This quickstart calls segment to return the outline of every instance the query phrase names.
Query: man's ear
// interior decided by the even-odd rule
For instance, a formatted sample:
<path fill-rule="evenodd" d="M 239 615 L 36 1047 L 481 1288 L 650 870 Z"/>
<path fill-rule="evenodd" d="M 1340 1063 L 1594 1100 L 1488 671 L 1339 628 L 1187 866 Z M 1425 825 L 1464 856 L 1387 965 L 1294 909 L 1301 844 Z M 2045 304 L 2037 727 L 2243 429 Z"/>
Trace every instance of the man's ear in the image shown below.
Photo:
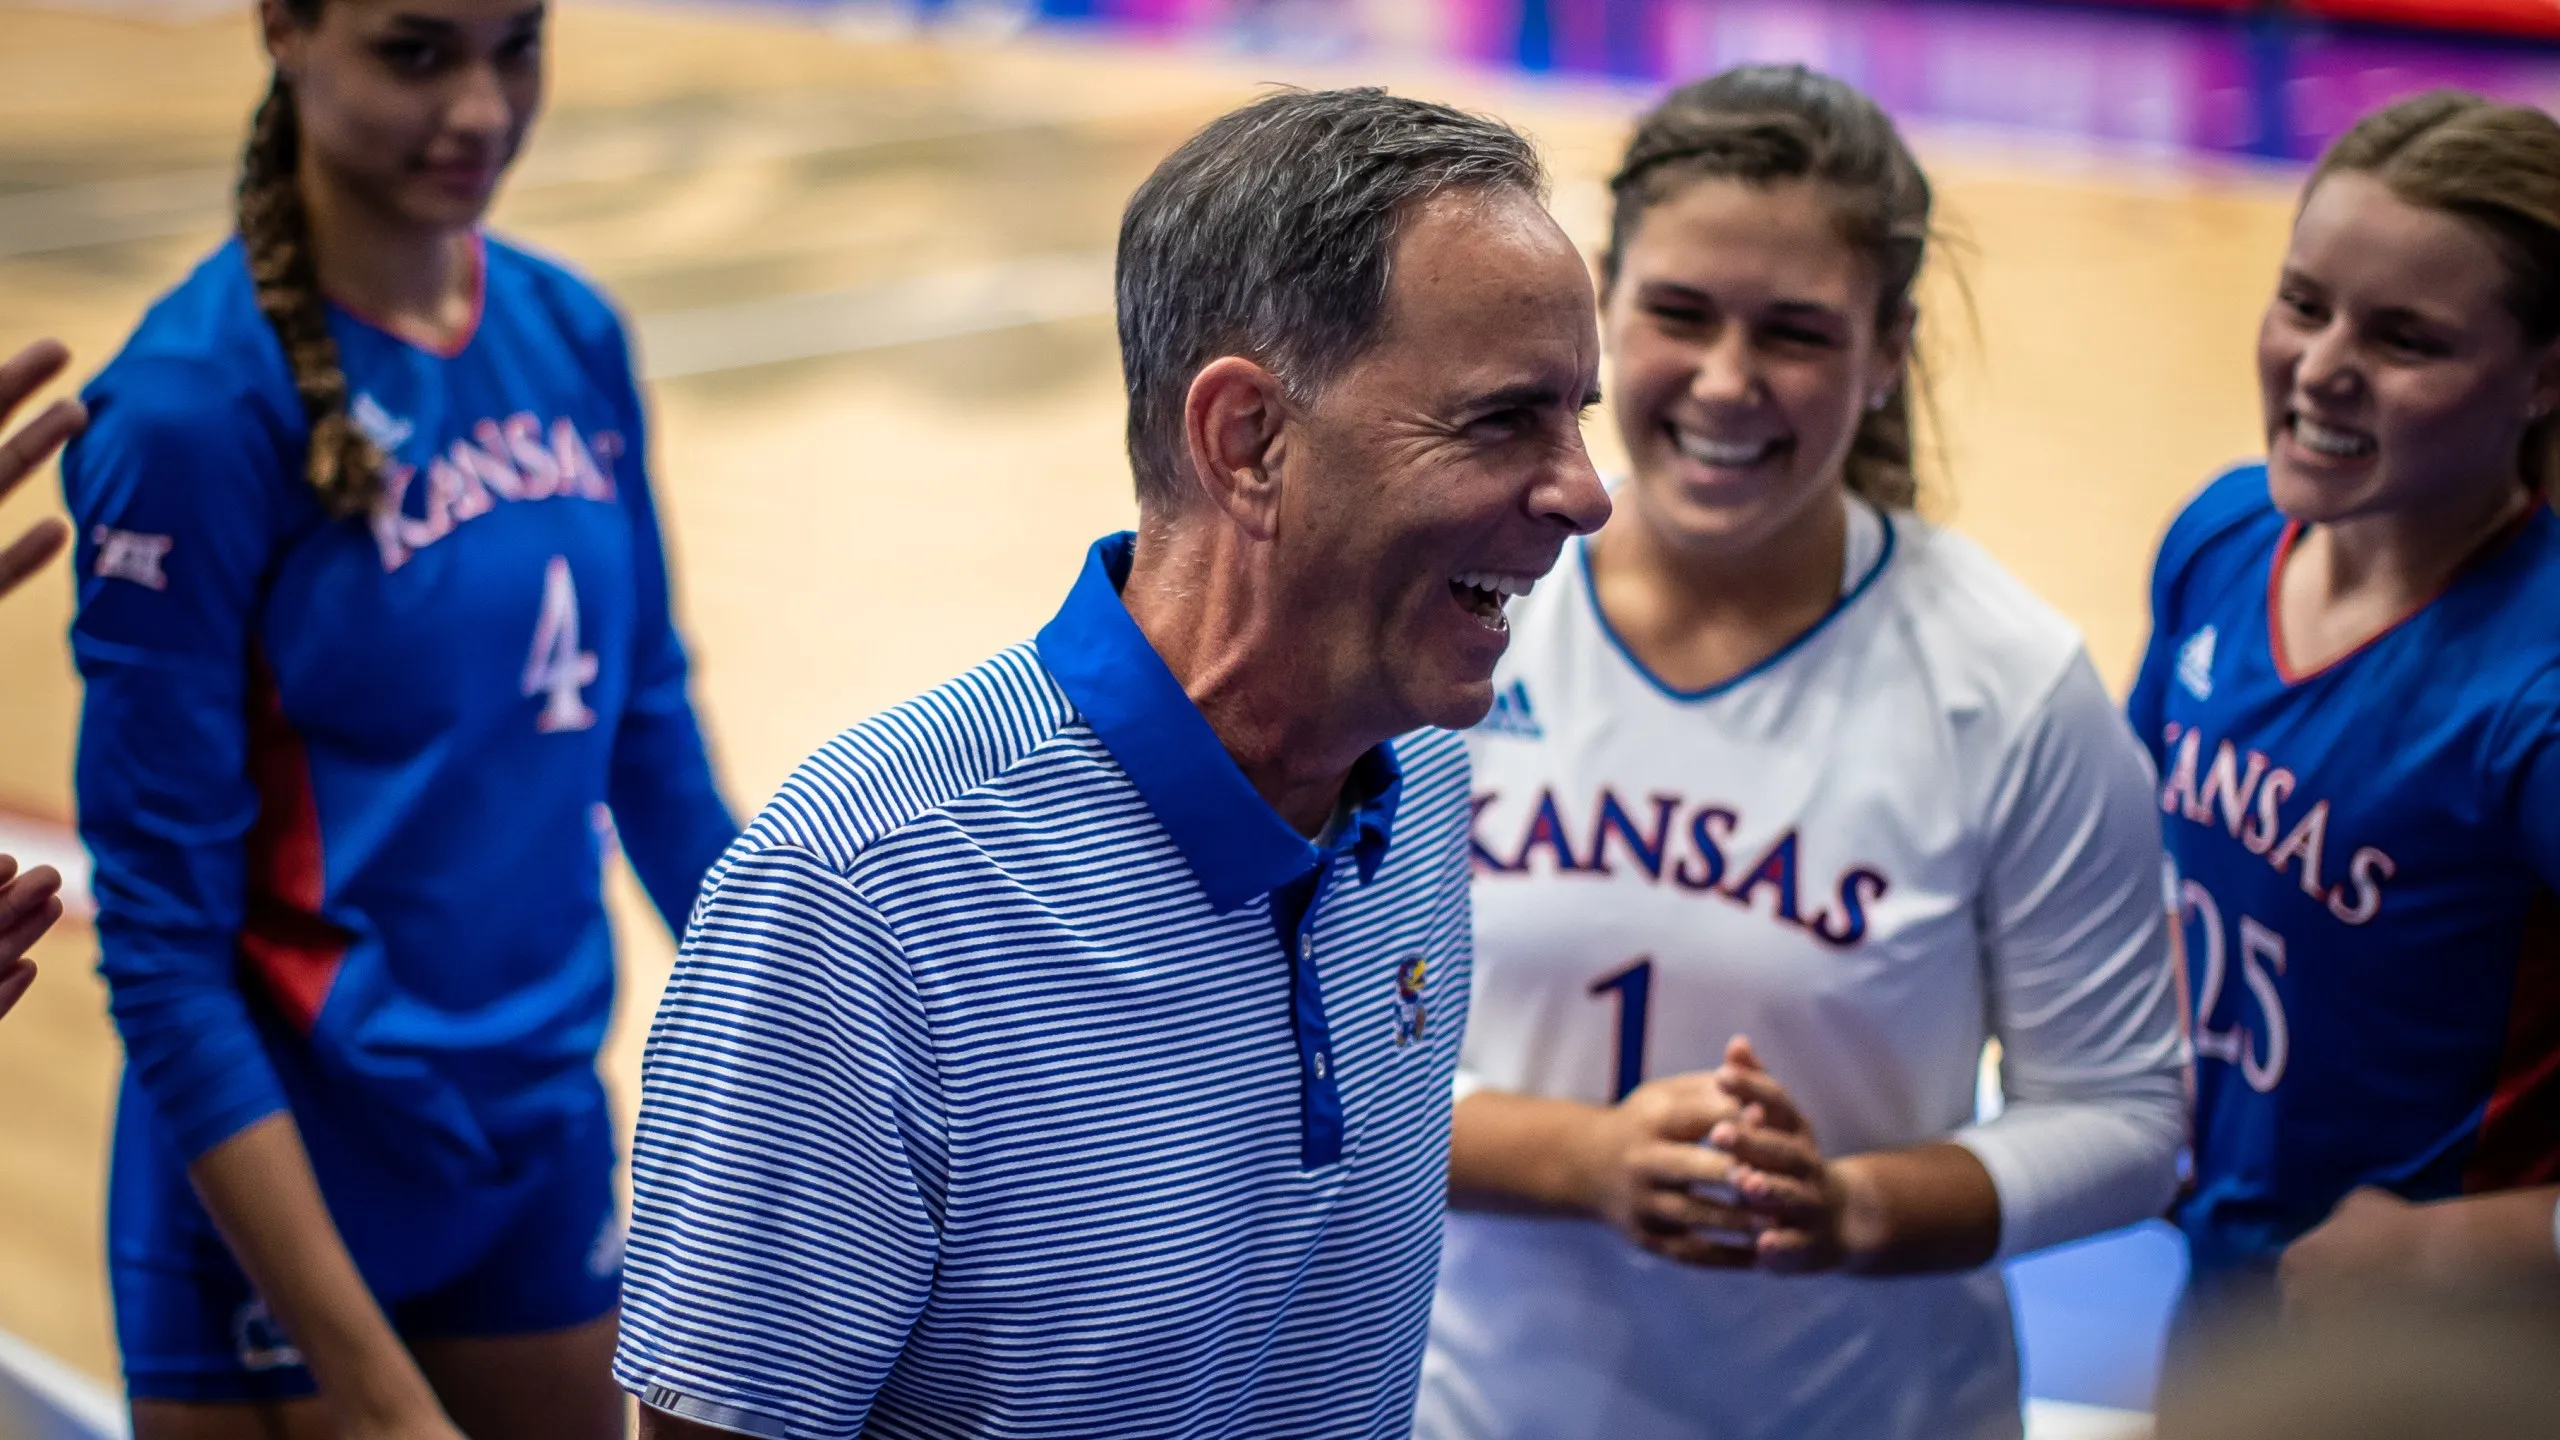
<path fill-rule="evenodd" d="M 1278 376 L 1243 356 L 1225 356 L 1210 362 L 1196 374 L 1186 395 L 1184 411 L 1185 440 L 1192 481 L 1200 498 L 1221 511 L 1253 538 L 1268 539 L 1276 532 L 1280 493 L 1276 450 L 1287 413 L 1286 395 Z"/>

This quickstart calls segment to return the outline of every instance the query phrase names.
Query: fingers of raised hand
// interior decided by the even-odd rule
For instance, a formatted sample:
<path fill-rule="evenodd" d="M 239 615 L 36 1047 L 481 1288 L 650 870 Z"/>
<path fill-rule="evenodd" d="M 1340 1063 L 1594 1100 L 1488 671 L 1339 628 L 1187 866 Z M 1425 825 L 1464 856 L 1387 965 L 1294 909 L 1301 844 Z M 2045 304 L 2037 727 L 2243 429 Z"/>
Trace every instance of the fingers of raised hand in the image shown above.
<path fill-rule="evenodd" d="M 28 911 L 0 922 L 0 966 L 12 965 L 21 960 L 34 945 L 62 915 L 63 907 L 59 898 L 49 894 Z"/>
<path fill-rule="evenodd" d="M 62 914 L 59 873 L 48 866 L 39 866 L 0 883 L 0 962 L 15 959 Z"/>
<path fill-rule="evenodd" d="M 88 417 L 84 407 L 76 400 L 65 397 L 50 404 L 26 424 L 0 441 L 0 495 L 4 495 L 83 428 Z"/>
<path fill-rule="evenodd" d="M 0 963 L 0 1015 L 5 1015 L 33 982 L 38 969 L 33 962 L 22 959 Z"/>
<path fill-rule="evenodd" d="M 39 569 L 64 547 L 71 534 L 69 527 L 59 518 L 49 518 L 32 527 L 0 550 L 0 596 L 5 596 Z"/>
<path fill-rule="evenodd" d="M 0 423 L 33 393 L 62 372 L 70 358 L 69 350 L 56 340 L 45 338 L 34 341 L 0 364 Z"/>

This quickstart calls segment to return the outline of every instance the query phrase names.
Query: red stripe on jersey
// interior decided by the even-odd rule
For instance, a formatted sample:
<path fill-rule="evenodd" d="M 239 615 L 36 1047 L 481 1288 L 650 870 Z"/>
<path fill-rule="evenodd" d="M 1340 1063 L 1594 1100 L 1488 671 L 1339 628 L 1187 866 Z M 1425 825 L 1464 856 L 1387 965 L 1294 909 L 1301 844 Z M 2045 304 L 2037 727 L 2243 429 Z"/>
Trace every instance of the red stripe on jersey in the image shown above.
<path fill-rule="evenodd" d="M 248 706 L 249 770 L 261 802 L 247 842 L 247 906 L 239 948 L 252 973 L 298 1031 L 309 1033 L 337 975 L 351 936 L 321 915 L 325 877 L 320 830 L 307 753 L 284 712 L 274 678 L 262 661 L 253 661 Z"/>
<path fill-rule="evenodd" d="M 2560 1180 L 2560 896 L 2538 887 L 2529 903 L 2511 1005 L 2508 1036 L 2475 1150 L 2464 1174 L 2464 1191 L 2473 1193 L 2549 1184 Z"/>

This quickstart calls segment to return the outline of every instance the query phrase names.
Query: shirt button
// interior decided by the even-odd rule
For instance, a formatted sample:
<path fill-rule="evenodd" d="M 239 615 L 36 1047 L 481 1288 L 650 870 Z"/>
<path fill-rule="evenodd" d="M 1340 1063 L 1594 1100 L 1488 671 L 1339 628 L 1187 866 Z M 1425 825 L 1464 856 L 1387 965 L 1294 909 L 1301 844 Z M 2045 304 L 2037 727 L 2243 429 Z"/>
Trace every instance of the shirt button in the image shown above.
<path fill-rule="evenodd" d="M 1328 1067 L 1328 1059 L 1324 1053 L 1318 1051 L 1313 1060 L 1313 1071 L 1316 1078 L 1320 1080 L 1326 1078 Z"/>

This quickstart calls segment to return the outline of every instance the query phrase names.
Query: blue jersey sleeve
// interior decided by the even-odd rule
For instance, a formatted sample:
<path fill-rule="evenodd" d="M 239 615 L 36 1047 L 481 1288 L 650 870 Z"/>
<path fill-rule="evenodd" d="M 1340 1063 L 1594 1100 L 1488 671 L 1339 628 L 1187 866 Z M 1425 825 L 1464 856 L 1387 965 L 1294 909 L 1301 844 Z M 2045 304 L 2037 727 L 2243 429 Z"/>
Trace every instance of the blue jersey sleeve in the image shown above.
<path fill-rule="evenodd" d="M 616 732 L 609 779 L 609 801 L 624 848 L 638 877 L 671 930 L 681 935 L 704 875 L 739 831 L 718 790 L 690 696 L 688 658 L 672 617 L 671 580 L 648 479 L 645 420 L 621 326 L 607 312 L 602 359 L 622 399 L 630 481 L 623 494 L 633 525 L 633 565 L 637 589 L 632 688 Z"/>
<path fill-rule="evenodd" d="M 2268 506 L 2264 464 L 2251 462 L 2217 474 L 2173 519 L 2156 553 L 2149 586 L 2150 632 L 2125 708 L 2135 734 L 2158 768 L 2166 768 L 2164 726 L 2167 688 L 2173 678 L 2177 647 L 2185 627 L 2179 617 L 2187 573 L 2201 549 L 2231 526 Z"/>
<path fill-rule="evenodd" d="M 120 367 L 89 394 L 93 421 L 63 462 L 66 501 L 78 528 L 78 601 L 71 646 L 86 687 L 75 776 L 81 831 L 95 861 L 101 965 L 133 1075 L 189 1161 L 286 1103 L 234 975 L 246 890 L 246 840 L 260 804 L 248 765 L 247 704 L 255 619 L 289 506 L 275 477 L 287 460 L 273 418 L 204 365 L 161 360 Z"/>

